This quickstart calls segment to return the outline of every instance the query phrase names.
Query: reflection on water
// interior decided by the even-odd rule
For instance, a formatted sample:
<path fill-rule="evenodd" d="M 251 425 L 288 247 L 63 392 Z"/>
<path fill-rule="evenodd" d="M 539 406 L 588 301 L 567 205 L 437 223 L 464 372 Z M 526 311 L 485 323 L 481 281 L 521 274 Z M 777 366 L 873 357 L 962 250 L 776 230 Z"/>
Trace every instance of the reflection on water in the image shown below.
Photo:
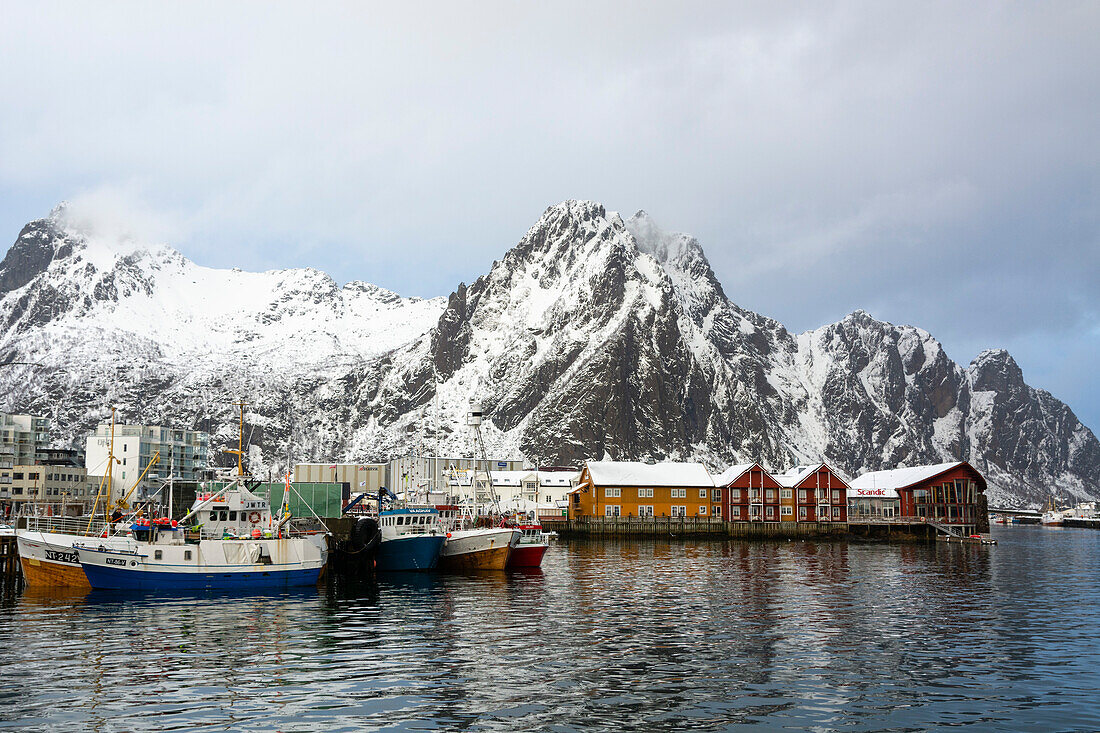
<path fill-rule="evenodd" d="M 576 730 L 724 729 L 736 723 L 795 728 L 915 729 L 961 724 L 1004 729 L 1098 728 L 1100 531 L 997 527 L 998 547 L 784 542 L 675 543 L 661 542 L 573 542 L 552 546 L 541 571 L 461 576 L 398 574 L 371 582 L 264 595 L 133 595 L 95 591 L 78 595 L 29 591 L 0 603 L 0 726 L 37 729 L 176 730 L 203 728 L 245 730 Z"/>

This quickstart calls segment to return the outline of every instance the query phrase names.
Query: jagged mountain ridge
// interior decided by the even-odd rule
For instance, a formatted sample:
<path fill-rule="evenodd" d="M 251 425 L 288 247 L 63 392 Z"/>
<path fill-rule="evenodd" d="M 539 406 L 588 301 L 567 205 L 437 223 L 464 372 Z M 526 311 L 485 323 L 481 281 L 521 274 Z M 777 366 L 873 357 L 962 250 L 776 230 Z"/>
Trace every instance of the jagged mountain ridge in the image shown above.
<path fill-rule="evenodd" d="M 481 398 L 492 416 L 485 432 L 491 451 L 558 463 L 589 457 L 701 459 L 716 468 L 752 457 L 779 468 L 822 457 L 848 472 L 965 457 L 987 473 L 997 498 L 1038 501 L 1051 489 L 1080 496 L 1099 495 L 1100 445 L 1067 407 L 1047 393 L 1030 388 L 1006 351 L 984 352 L 966 369 L 954 363 L 930 334 L 914 327 L 889 325 L 858 311 L 835 324 L 794 336 L 776 322 L 729 301 L 695 238 L 663 231 L 642 211 L 625 221 L 593 202 L 568 201 L 549 208 L 523 238 L 483 276 L 444 299 L 408 300 L 362 283 L 340 287 L 315 270 L 246 273 L 200 268 L 169 248 L 100 241 L 67 225 L 63 209 L 26 227 L 0 266 L 0 359 L 46 364 L 0 370 L 13 409 L 44 410 L 77 435 L 101 417 L 107 400 L 148 421 L 182 421 L 209 429 L 227 417 L 225 402 L 244 393 L 255 400 L 250 416 L 258 466 L 321 458 L 377 459 L 413 448 L 468 455 L 473 448 L 462 425 L 469 398 Z M 226 291 L 252 294 L 211 305 L 205 300 Z"/>

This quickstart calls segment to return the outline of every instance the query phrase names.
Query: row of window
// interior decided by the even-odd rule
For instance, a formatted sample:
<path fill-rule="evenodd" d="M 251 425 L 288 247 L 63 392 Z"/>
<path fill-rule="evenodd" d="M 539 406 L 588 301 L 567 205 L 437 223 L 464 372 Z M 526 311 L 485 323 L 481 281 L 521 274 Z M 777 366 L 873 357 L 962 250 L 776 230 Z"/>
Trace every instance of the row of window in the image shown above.
<path fill-rule="evenodd" d="M 622 488 L 605 487 L 604 492 L 604 498 L 622 498 Z M 637 488 L 637 498 L 654 498 L 654 488 Z M 670 494 L 671 498 L 687 498 L 687 488 L 670 488 Z M 716 488 L 711 491 L 712 501 L 721 501 L 721 489 Z M 704 499 L 708 498 L 708 489 L 701 488 L 697 490 L 699 498 Z"/>
<path fill-rule="evenodd" d="M 748 491 L 747 497 L 751 501 L 760 499 L 762 489 L 747 489 L 731 488 L 731 501 L 739 501 L 747 496 L 743 492 Z M 763 496 L 765 500 L 772 501 L 776 500 L 776 488 L 763 489 Z M 804 502 L 812 501 L 807 489 L 798 489 L 798 502 Z M 839 489 L 832 489 L 832 502 L 840 502 L 844 500 L 843 491 Z M 789 499 L 793 498 L 792 489 L 779 489 L 779 499 Z M 819 501 L 826 501 L 828 497 L 827 490 L 821 489 L 821 494 L 817 497 Z"/>
<path fill-rule="evenodd" d="M 621 505 L 605 505 L 605 517 L 617 517 L 622 515 Z M 638 517 L 654 517 L 654 505 L 638 505 Z M 687 506 L 670 506 L 671 517 L 683 517 L 687 516 Z M 708 506 L 700 505 L 698 508 L 698 516 L 706 516 L 708 513 Z M 710 509 L 714 516 L 720 517 L 722 513 L 720 506 L 715 506 Z"/>
<path fill-rule="evenodd" d="M 774 521 L 777 516 L 776 511 L 778 507 L 770 506 L 764 507 L 752 506 L 746 514 L 746 507 L 732 507 L 731 514 L 731 519 L 749 519 L 758 520 L 762 519 Z M 798 520 L 805 521 L 810 519 L 809 512 L 811 508 L 802 505 L 798 510 Z M 794 515 L 794 506 L 784 505 L 779 508 L 779 516 L 790 517 Z M 831 509 L 831 518 L 837 520 L 842 519 L 842 507 L 834 505 Z M 814 518 L 828 518 L 830 514 L 828 508 L 823 508 Z"/>
<path fill-rule="evenodd" d="M 63 491 L 59 488 L 47 488 L 43 490 L 39 490 L 32 487 L 26 487 L 26 496 L 38 495 L 42 491 L 41 495 L 61 497 L 61 496 L 76 497 L 83 496 L 85 492 L 82 488 L 78 487 L 71 490 Z M 24 496 L 24 487 L 16 486 L 11 489 L 12 495 L 20 496 Z"/>
<path fill-rule="evenodd" d="M 746 519 L 775 521 L 778 516 L 789 517 L 794 515 L 794 507 L 787 505 L 779 507 L 732 507 L 731 519 Z M 721 506 L 710 507 L 699 504 L 697 516 L 707 516 L 709 511 L 714 517 L 722 517 Z M 622 516 L 622 505 L 605 505 L 605 517 L 617 517 Z M 669 508 L 672 517 L 687 517 L 687 507 L 683 505 L 674 505 Z M 650 505 L 639 505 L 638 510 L 638 517 L 654 517 L 654 507 Z M 810 519 L 809 513 L 810 508 L 804 506 L 799 508 L 798 515 L 799 520 L 805 521 Z M 834 506 L 831 510 L 831 518 L 835 520 L 843 519 L 842 507 Z M 830 513 L 826 508 L 816 514 L 815 519 L 825 519 L 830 517 Z"/>

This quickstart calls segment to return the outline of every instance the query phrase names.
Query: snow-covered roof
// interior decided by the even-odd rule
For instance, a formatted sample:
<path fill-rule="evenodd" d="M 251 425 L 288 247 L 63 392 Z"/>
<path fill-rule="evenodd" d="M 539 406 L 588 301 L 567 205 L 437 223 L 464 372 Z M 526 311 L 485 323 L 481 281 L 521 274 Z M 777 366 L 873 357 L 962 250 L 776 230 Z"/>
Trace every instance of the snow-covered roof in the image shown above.
<path fill-rule="evenodd" d="M 529 470 L 521 470 L 517 471 L 490 471 L 492 483 L 498 486 L 512 486 L 516 487 L 521 486 L 522 482 L 536 476 L 536 472 Z"/>
<path fill-rule="evenodd" d="M 856 498 L 863 497 L 872 497 L 897 498 L 898 490 L 929 479 L 964 464 L 962 461 L 902 468 L 865 473 L 850 482 L 851 496 Z"/>
<path fill-rule="evenodd" d="M 738 478 L 752 467 L 755 463 L 749 463 L 745 464 L 739 464 L 731 466 L 713 479 L 716 486 L 724 487 L 728 485 Z"/>
<path fill-rule="evenodd" d="M 571 486 L 573 481 L 579 476 L 578 472 L 557 471 L 553 472 L 541 471 L 538 475 L 541 486 L 560 487 L 566 487 Z"/>
<path fill-rule="evenodd" d="M 806 466 L 797 466 L 782 474 L 772 474 L 774 479 L 778 482 L 781 487 L 788 488 L 795 488 L 808 477 L 823 468 L 829 469 L 841 482 L 848 483 L 843 475 L 823 463 L 819 463 Z"/>
<path fill-rule="evenodd" d="M 668 463 L 650 464 L 638 462 L 587 461 L 586 465 L 594 484 L 616 486 L 660 486 L 711 487 L 715 485 L 713 479 L 705 467 L 699 463 Z"/>

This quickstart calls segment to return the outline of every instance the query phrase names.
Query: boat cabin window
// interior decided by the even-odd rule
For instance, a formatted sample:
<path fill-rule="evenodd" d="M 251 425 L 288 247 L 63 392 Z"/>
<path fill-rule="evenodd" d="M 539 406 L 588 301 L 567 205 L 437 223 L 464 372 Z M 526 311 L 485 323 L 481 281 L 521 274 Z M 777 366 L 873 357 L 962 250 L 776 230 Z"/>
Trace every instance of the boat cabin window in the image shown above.
<path fill-rule="evenodd" d="M 163 555 L 162 550 L 157 549 L 159 550 L 155 550 L 154 557 L 157 560 L 161 560 Z"/>
<path fill-rule="evenodd" d="M 190 550 L 185 550 L 184 553 L 184 559 L 187 560 L 191 560 L 191 558 L 192 554 Z"/>
<path fill-rule="evenodd" d="M 229 521 L 236 521 L 237 517 L 237 513 L 234 509 L 229 512 Z"/>

